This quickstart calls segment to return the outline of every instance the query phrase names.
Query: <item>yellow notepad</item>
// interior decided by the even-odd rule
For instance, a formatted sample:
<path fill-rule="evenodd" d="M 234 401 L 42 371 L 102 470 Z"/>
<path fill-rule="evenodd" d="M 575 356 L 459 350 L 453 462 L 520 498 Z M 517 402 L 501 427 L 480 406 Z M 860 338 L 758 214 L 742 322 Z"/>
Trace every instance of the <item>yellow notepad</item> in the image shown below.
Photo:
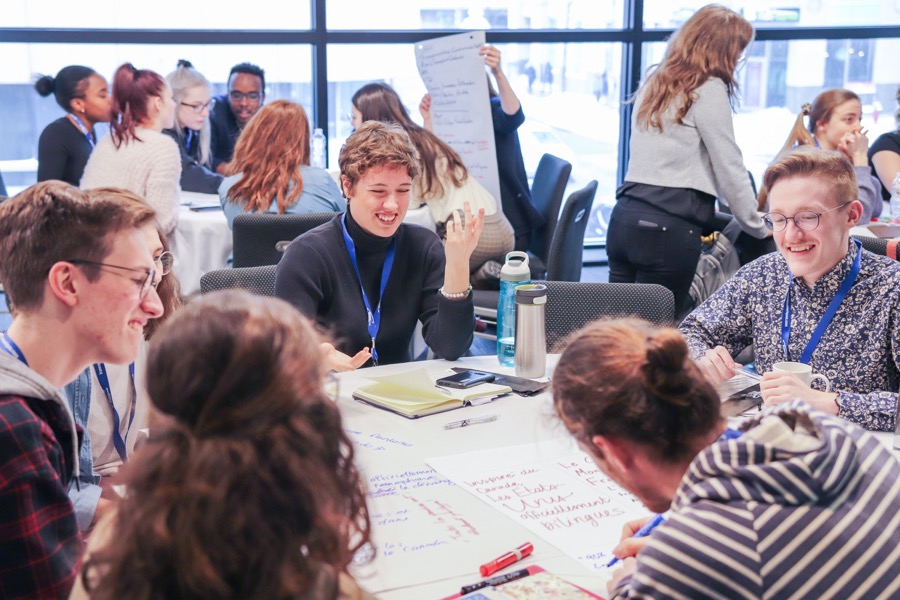
<path fill-rule="evenodd" d="M 359 387 L 353 393 L 354 399 L 391 411 L 407 418 L 415 418 L 451 410 L 492 398 L 512 391 L 509 386 L 484 383 L 465 389 L 453 389 L 436 386 L 434 381 L 424 368 L 397 374 L 369 378 L 374 382 Z"/>

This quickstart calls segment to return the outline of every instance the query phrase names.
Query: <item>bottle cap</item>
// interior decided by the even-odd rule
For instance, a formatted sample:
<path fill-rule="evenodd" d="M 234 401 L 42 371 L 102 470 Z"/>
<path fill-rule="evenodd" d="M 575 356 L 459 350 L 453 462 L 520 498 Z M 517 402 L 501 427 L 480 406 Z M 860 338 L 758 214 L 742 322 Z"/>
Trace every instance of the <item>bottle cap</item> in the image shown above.
<path fill-rule="evenodd" d="M 545 285 L 539 284 L 525 284 L 516 287 L 516 304 L 537 305 L 546 304 L 547 298 L 547 289 Z"/>
<path fill-rule="evenodd" d="M 512 251 L 506 254 L 505 262 L 500 271 L 500 279 L 506 281 L 528 281 L 531 276 L 529 265 L 529 261 L 527 253 L 522 251 Z"/>

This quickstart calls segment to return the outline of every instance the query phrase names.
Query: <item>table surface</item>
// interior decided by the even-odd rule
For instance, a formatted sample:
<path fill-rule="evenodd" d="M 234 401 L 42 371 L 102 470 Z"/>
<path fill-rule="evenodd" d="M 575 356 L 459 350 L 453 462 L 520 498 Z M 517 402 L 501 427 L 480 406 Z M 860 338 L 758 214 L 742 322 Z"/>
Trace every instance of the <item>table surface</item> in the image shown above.
<path fill-rule="evenodd" d="M 494 523 L 492 527 L 485 528 L 464 559 L 459 560 L 459 553 L 435 547 L 433 552 L 417 552 L 399 562 L 396 555 L 395 543 L 387 539 L 391 520 L 398 516 L 383 511 L 378 499 L 392 474 L 401 473 L 421 506 L 428 502 L 427 487 L 416 488 L 416 479 L 409 474 L 420 475 L 431 470 L 426 462 L 428 458 L 556 440 L 572 443 L 570 437 L 555 415 L 549 392 L 532 397 L 506 396 L 487 404 L 412 420 L 354 401 L 351 396 L 352 390 L 368 381 L 368 377 L 400 373 L 423 366 L 431 373 L 459 366 L 512 374 L 514 369 L 501 367 L 494 356 L 466 357 L 453 363 L 440 360 L 377 367 L 338 375 L 338 402 L 346 428 L 354 443 L 356 458 L 369 490 L 373 541 L 378 550 L 372 563 L 354 566 L 353 571 L 360 585 L 381 598 L 399 600 L 444 597 L 458 591 L 461 586 L 479 581 L 478 566 L 526 541 L 534 542 L 535 553 L 501 573 L 536 564 L 605 598 L 608 574 L 593 571 L 455 484 L 441 486 L 437 494 L 447 506 L 465 506 L 465 518 L 472 524 Z M 500 414 L 497 421 L 444 431 L 444 423 L 492 413 Z M 445 574 L 423 582 L 422 570 L 433 570 L 435 565 L 449 565 Z M 880 433 L 876 436 L 887 445 L 892 444 L 893 434 Z M 385 588 L 380 575 L 386 576 L 394 582 Z M 558 357 L 550 355 L 547 362 L 553 365 Z M 434 485 L 434 481 L 423 483 L 419 479 L 418 486 Z M 584 535 L 592 535 L 587 527 Z"/>

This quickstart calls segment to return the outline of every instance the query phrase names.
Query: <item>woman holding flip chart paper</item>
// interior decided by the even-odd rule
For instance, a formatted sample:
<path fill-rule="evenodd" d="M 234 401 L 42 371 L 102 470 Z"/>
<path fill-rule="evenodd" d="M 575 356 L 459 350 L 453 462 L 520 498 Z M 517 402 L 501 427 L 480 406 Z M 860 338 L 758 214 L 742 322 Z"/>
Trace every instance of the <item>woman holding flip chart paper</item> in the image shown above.
<path fill-rule="evenodd" d="M 900 465 L 885 446 L 864 430 L 796 401 L 757 413 L 737 431 L 725 429 L 716 392 L 690 358 L 687 344 L 677 331 L 634 319 L 596 322 L 576 334 L 559 359 L 553 382 L 554 404 L 563 423 L 603 472 L 636 496 L 653 512 L 671 511 L 666 520 L 646 537 L 632 538 L 644 521 L 629 524 L 615 553 L 624 560 L 609 584 L 611 598 L 646 597 L 838 597 L 894 598 L 900 594 L 900 552 L 900 529 L 896 516 L 900 510 Z"/>
<path fill-rule="evenodd" d="M 461 214 L 467 201 L 474 211 L 483 210 L 485 216 L 482 235 L 470 258 L 470 270 L 475 271 L 490 259 L 502 263 L 506 253 L 514 249 L 514 232 L 499 203 L 468 171 L 461 157 L 447 144 L 430 131 L 413 122 L 396 91 L 384 83 L 370 83 L 359 89 L 352 97 L 354 127 L 371 120 L 399 124 L 407 133 L 420 157 L 420 173 L 413 178 L 411 196 L 415 201 L 427 204 L 439 235 L 444 238 L 444 230 L 455 214 Z"/>
<path fill-rule="evenodd" d="M 160 329 L 150 345 L 147 373 L 148 390 L 165 423 L 123 469 L 125 493 L 114 513 L 103 519 L 92 535 L 74 598 L 112 599 L 129 598 L 281 598 L 343 600 L 370 598 L 346 572 L 355 552 L 369 542 L 370 526 L 362 480 L 354 465 L 354 447 L 345 433 L 337 406 L 325 392 L 318 336 L 309 322 L 282 301 L 254 296 L 240 290 L 213 293 L 189 304 Z"/>
<path fill-rule="evenodd" d="M 292 241 L 277 268 L 275 290 L 277 296 L 287 300 L 329 330 L 337 345 L 323 347 L 332 368 L 341 372 L 368 364 L 390 364 L 412 360 L 410 348 L 417 323 L 421 322 L 424 340 L 439 358 L 455 360 L 467 350 L 473 337 L 474 311 L 469 280 L 469 261 L 481 235 L 485 211 L 473 212 L 466 202 L 464 226 L 456 214 L 447 223 L 447 235 L 443 247 L 439 238 L 429 229 L 403 223 L 413 185 L 420 168 L 419 157 L 406 131 L 398 125 L 372 121 L 361 124 L 343 145 L 339 159 L 342 192 L 347 199 L 347 212 Z"/>

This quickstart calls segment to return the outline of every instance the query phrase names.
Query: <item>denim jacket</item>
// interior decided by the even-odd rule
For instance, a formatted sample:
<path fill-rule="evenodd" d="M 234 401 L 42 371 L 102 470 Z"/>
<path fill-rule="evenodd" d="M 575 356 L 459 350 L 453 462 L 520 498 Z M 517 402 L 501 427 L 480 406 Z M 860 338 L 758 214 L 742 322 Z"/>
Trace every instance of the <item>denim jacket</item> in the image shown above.
<path fill-rule="evenodd" d="M 80 448 L 79 459 L 79 472 L 77 478 L 70 483 L 68 491 L 69 497 L 74 504 L 77 522 L 80 530 L 85 531 L 90 527 L 101 494 L 100 481 L 101 477 L 93 472 L 93 465 L 91 444 L 88 429 L 88 422 L 91 400 L 91 388 L 92 384 L 91 369 L 89 366 L 72 382 L 63 388 L 63 394 L 67 399 L 76 423 L 81 426 L 83 433 L 83 440 Z"/>

